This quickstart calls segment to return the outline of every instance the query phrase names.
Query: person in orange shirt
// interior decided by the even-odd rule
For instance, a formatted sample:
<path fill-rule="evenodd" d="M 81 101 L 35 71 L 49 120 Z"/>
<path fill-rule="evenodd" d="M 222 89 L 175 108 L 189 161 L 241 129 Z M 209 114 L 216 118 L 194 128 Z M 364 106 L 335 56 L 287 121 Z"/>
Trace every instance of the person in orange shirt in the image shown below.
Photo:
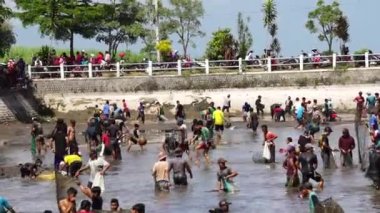
<path fill-rule="evenodd" d="M 267 143 L 269 148 L 270 154 L 270 161 L 269 159 L 268 163 L 275 163 L 275 145 L 274 140 L 277 139 L 278 136 L 275 134 L 269 131 L 268 130 L 268 126 L 266 125 L 262 125 L 261 127 L 264 135 L 264 141 L 263 145 L 265 145 L 265 143 Z"/>

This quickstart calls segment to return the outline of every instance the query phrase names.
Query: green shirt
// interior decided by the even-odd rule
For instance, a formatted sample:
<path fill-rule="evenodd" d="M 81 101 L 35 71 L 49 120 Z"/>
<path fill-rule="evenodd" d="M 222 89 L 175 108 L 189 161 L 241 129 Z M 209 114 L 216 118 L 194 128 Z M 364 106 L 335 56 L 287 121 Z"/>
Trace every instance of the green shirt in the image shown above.
<path fill-rule="evenodd" d="M 202 141 L 208 141 L 210 137 L 210 132 L 208 128 L 206 127 L 202 127 L 201 132 L 201 137 Z"/>

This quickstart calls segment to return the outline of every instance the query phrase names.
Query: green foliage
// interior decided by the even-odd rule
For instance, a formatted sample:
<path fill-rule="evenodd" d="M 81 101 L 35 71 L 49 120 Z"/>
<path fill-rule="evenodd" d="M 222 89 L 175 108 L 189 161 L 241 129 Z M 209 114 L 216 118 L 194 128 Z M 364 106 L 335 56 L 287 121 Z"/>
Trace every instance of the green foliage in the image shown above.
<path fill-rule="evenodd" d="M 187 51 L 190 44 L 194 49 L 196 46 L 192 39 L 198 36 L 204 36 L 205 34 L 200 30 L 201 24 L 201 19 L 204 15 L 204 10 L 202 0 L 170 0 L 170 6 L 174 9 L 171 9 L 168 18 L 173 31 L 179 38 L 178 42 L 182 45 L 183 49 L 183 53 L 186 58 Z"/>
<path fill-rule="evenodd" d="M 43 64 L 49 64 L 52 60 L 53 62 L 53 55 L 54 57 L 56 53 L 54 49 L 46 45 L 44 47 L 43 45 L 37 53 L 36 56 L 39 57 Z"/>
<path fill-rule="evenodd" d="M 252 35 L 249 30 L 248 23 L 250 22 L 250 18 L 248 17 L 245 23 L 243 16 L 241 15 L 243 14 L 239 12 L 238 17 L 238 53 L 239 57 L 244 58 L 245 54 L 247 53 L 249 49 L 252 45 L 253 41 L 253 39 Z"/>
<path fill-rule="evenodd" d="M 103 3 L 99 5 L 101 9 L 102 17 L 101 22 L 99 25 L 98 34 L 96 38 L 97 42 L 102 42 L 108 45 L 108 50 L 114 58 L 116 54 L 118 47 L 121 43 L 135 43 L 137 39 L 144 31 L 142 24 L 144 20 L 143 5 L 135 0 L 122 0 L 118 2 L 111 0 L 111 4 Z"/>
<path fill-rule="evenodd" d="M 330 4 L 325 4 L 324 0 L 318 0 L 316 9 L 310 12 L 309 11 L 308 20 L 306 24 L 306 28 L 313 34 L 317 34 L 320 41 L 325 41 L 328 45 L 328 51 L 332 53 L 332 46 L 334 38 L 341 38 L 344 42 L 348 41 L 349 37 L 348 30 L 349 26 L 347 18 L 343 16 L 343 12 L 340 9 L 340 4 L 335 0 Z"/>
<path fill-rule="evenodd" d="M 4 23 L 4 21 L 12 16 L 12 12 L 8 7 L 4 6 L 5 2 L 4 0 L 0 0 L 0 24 Z"/>
<path fill-rule="evenodd" d="M 55 39 L 65 41 L 70 41 L 70 53 L 74 55 L 74 35 L 78 34 L 86 38 L 92 38 L 96 35 L 97 29 L 99 26 L 98 20 L 102 19 L 101 7 L 97 4 L 95 4 L 90 0 L 36 0 L 32 1 L 28 0 L 15 0 L 16 6 L 21 11 L 17 13 L 18 18 L 20 19 L 24 26 L 38 25 L 42 35 L 49 36 Z"/>
<path fill-rule="evenodd" d="M 167 58 L 169 54 L 172 50 L 172 44 L 170 40 L 161 40 L 156 46 L 156 51 L 157 49 L 160 53 L 163 59 L 163 61 L 168 61 Z"/>
<path fill-rule="evenodd" d="M 9 23 L 5 22 L 1 23 L 0 24 L 0 57 L 3 57 L 10 49 L 12 45 L 16 43 L 16 39 L 12 29 L 12 27 Z"/>
<path fill-rule="evenodd" d="M 363 55 L 367 52 L 370 52 L 370 50 L 366 48 L 361 48 L 363 49 L 360 49 L 354 52 L 355 55 Z"/>
<path fill-rule="evenodd" d="M 217 31 L 212 33 L 212 37 L 210 41 L 208 42 L 206 50 L 206 58 L 210 59 L 211 60 L 223 60 L 226 52 L 228 48 L 235 49 L 236 47 L 236 42 L 229 28 L 224 28 L 226 29 L 221 29 Z"/>
<path fill-rule="evenodd" d="M 277 14 L 277 6 L 275 2 L 275 0 L 265 0 L 262 7 L 262 10 L 264 14 L 263 23 L 265 28 L 267 28 L 268 32 L 272 39 L 272 41 L 270 45 L 270 49 L 277 53 L 278 56 L 280 54 L 281 48 L 280 43 L 277 37 L 278 25 L 276 24 Z"/>

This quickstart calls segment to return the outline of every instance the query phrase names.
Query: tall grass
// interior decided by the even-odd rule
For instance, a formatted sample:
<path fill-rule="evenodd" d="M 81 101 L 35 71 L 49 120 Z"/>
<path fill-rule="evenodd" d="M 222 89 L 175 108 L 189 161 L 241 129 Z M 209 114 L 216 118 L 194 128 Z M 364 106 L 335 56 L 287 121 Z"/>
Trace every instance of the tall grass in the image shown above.
<path fill-rule="evenodd" d="M 37 55 L 37 54 L 41 48 L 42 47 L 32 47 L 16 46 L 12 46 L 9 52 L 2 58 L 0 56 L 0 63 L 2 62 L 6 62 L 11 58 L 17 60 L 22 57 L 26 62 L 27 63 L 31 63 L 33 57 Z M 141 53 L 135 53 L 127 50 L 126 52 L 125 50 L 127 62 L 135 63 L 140 62 L 142 62 L 145 57 L 146 57 L 145 54 Z M 91 48 L 89 49 L 85 49 L 86 53 L 90 56 L 92 53 L 96 56 L 99 51 L 103 51 L 104 53 L 104 50 L 94 49 L 95 48 Z M 57 55 L 60 55 L 65 52 L 68 56 L 70 51 L 69 49 L 61 48 L 55 48 Z M 77 49 L 79 50 L 74 50 L 74 52 L 78 51 L 82 51 L 82 49 Z M 117 60 L 118 58 L 118 53 L 117 56 Z"/>

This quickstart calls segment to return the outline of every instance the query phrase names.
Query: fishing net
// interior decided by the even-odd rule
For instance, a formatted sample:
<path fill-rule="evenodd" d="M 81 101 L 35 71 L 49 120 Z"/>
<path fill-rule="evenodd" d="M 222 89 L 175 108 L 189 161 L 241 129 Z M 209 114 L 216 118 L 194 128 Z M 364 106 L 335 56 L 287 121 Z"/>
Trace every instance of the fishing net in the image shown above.
<path fill-rule="evenodd" d="M 373 150 L 369 154 L 369 165 L 366 172 L 366 177 L 372 180 L 376 183 L 380 183 L 380 154 Z"/>
<path fill-rule="evenodd" d="M 344 211 L 340 205 L 335 201 L 331 198 L 329 198 L 320 202 L 320 205 L 317 205 L 315 209 L 315 213 L 344 213 Z"/>
<path fill-rule="evenodd" d="M 265 164 L 266 162 L 266 161 L 263 157 L 263 156 L 262 152 L 258 152 L 260 153 L 254 153 L 252 157 L 252 161 L 255 163 Z"/>
<path fill-rule="evenodd" d="M 369 164 L 369 152 L 367 147 L 369 146 L 370 142 L 369 134 L 368 132 L 368 128 L 364 125 L 360 125 L 359 122 L 356 122 L 355 124 L 356 140 L 357 138 L 358 150 L 359 162 L 361 163 L 361 167 L 362 171 L 364 171 L 368 168 Z"/>

